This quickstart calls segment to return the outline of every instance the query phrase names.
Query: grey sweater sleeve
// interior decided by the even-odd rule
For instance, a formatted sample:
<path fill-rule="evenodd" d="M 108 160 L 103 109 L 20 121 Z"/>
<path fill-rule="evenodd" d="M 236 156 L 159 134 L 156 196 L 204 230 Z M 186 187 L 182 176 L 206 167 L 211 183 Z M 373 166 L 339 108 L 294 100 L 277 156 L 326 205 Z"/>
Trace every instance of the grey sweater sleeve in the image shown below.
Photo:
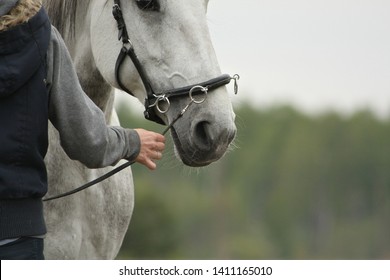
<path fill-rule="evenodd" d="M 65 45 L 60 35 L 56 29 L 52 26 L 52 36 L 47 57 L 48 68 L 47 83 L 50 96 L 49 109 L 49 118 L 51 122 L 59 132 L 60 136 L 61 145 L 70 158 L 81 162 L 89 168 L 97 168 L 115 164 L 122 159 L 134 160 L 138 156 L 140 149 L 140 141 L 138 133 L 134 130 L 117 127 L 107 126 L 105 120 L 104 114 L 83 91 L 80 84 L 70 56 Z"/>

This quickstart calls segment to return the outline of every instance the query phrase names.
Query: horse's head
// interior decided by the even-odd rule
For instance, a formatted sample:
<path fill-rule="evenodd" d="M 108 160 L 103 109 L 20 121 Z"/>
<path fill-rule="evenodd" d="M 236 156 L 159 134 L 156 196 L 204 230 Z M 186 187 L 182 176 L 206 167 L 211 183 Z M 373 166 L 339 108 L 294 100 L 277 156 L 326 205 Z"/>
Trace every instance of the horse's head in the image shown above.
<path fill-rule="evenodd" d="M 128 34 L 141 65 L 149 77 L 151 87 L 158 93 L 197 84 L 217 77 L 221 74 L 209 34 L 206 17 L 208 0 L 179 1 L 171 0 L 122 0 L 120 3 L 124 21 L 127 27 Z M 235 135 L 236 129 L 234 122 L 235 117 L 226 87 L 222 86 L 209 91 L 204 103 L 190 107 L 180 120 L 176 122 L 171 131 L 178 154 L 184 163 L 191 166 L 204 166 L 222 157 Z M 117 23 L 111 12 L 113 1 L 91 1 L 91 41 L 93 54 L 96 65 L 104 79 L 114 87 L 120 88 L 114 70 L 118 55 L 122 47 L 122 42 L 118 40 L 118 30 Z M 143 103 L 146 97 L 146 92 L 142 80 L 131 59 L 126 58 L 118 71 L 119 79 L 123 86 L 127 88 Z M 165 113 L 155 111 L 158 117 L 168 124 L 172 122 L 190 101 L 189 94 L 170 99 L 170 109 Z"/>

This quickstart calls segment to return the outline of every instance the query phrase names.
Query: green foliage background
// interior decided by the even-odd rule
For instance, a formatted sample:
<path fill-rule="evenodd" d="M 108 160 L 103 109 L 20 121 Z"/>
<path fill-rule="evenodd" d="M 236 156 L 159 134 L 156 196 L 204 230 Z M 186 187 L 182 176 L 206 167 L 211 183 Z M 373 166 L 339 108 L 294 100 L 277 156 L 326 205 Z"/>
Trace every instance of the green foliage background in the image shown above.
<path fill-rule="evenodd" d="M 135 259 L 390 259 L 390 120 L 379 120 L 368 111 L 360 111 L 349 117 L 330 112 L 315 117 L 306 115 L 288 106 L 265 109 L 257 109 L 245 104 L 236 108 L 238 133 L 235 143 L 236 148 L 217 163 L 202 169 L 191 169 L 183 166 L 175 158 L 171 142 L 157 171 L 151 172 L 139 165 L 133 167 L 135 185 L 136 203 L 132 222 L 118 258 Z M 128 107 L 124 105 L 118 107 L 122 125 L 129 127 L 142 127 L 160 132 L 162 128 L 130 113 Z"/>

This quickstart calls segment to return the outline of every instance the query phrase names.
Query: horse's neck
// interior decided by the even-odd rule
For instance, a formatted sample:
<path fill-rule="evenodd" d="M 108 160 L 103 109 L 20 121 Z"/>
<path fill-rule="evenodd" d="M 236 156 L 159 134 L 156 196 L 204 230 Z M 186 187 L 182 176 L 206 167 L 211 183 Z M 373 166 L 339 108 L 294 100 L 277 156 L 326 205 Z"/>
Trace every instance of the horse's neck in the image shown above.
<path fill-rule="evenodd" d="M 90 40 L 87 39 L 89 31 L 89 15 L 86 17 L 84 12 L 80 12 L 76 17 L 76 26 L 83 26 L 83 28 L 78 28 L 74 35 L 69 35 L 64 38 L 68 47 L 76 68 L 80 83 L 84 91 L 91 99 L 105 114 L 107 123 L 109 122 L 113 110 L 114 98 L 113 89 L 110 85 L 106 83 L 104 79 L 101 75 L 95 64 L 90 44 Z M 79 11 L 84 11 L 86 7 L 80 7 Z"/>
<path fill-rule="evenodd" d="M 105 113 L 106 121 L 109 122 L 113 110 L 113 106 L 114 98 L 113 89 L 110 85 L 105 82 L 99 71 L 96 67 L 92 60 L 92 54 L 84 54 L 80 60 L 76 57 L 74 61 L 77 73 L 82 87 L 84 91 L 99 108 Z M 87 56 L 91 56 L 88 59 Z"/>
<path fill-rule="evenodd" d="M 112 113 L 113 107 L 114 96 L 113 92 L 113 88 L 105 82 L 97 68 L 92 64 L 84 64 L 83 62 L 79 62 L 75 61 L 76 65 L 77 73 L 82 87 L 85 92 L 91 99 L 105 114 L 108 123 Z"/>

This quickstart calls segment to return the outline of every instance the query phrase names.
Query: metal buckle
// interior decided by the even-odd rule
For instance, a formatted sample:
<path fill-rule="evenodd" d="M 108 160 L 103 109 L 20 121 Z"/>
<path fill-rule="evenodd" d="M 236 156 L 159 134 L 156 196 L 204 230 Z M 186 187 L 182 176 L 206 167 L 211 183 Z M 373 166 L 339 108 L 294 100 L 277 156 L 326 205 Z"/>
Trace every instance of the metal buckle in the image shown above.
<path fill-rule="evenodd" d="M 234 92 L 236 96 L 238 93 L 238 80 L 240 79 L 240 75 L 236 74 L 231 78 L 234 80 Z"/>

